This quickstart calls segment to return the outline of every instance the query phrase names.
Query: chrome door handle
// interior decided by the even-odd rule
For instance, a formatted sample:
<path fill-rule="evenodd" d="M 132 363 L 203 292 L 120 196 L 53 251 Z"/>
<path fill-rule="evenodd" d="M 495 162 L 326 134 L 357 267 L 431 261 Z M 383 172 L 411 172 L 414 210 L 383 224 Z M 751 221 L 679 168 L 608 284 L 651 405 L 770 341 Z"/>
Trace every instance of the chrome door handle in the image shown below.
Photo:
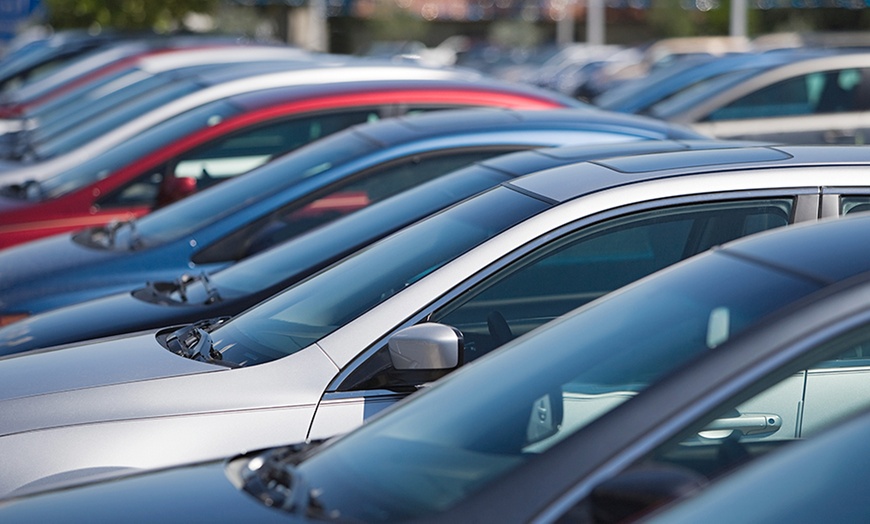
<path fill-rule="evenodd" d="M 740 436 L 755 436 L 774 433 L 782 427 L 782 419 L 779 415 L 773 414 L 753 413 L 751 414 L 741 414 L 737 416 L 720 418 L 715 420 L 700 432 L 699 436 L 710 439 L 721 439 L 732 435 L 735 431 L 740 433 Z"/>

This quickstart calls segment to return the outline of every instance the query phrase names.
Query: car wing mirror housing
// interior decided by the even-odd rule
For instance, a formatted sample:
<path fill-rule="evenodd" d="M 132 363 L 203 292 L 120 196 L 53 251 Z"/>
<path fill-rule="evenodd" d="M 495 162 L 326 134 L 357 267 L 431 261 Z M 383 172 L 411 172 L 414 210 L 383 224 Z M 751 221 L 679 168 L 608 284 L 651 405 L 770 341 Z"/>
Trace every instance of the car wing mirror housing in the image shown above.
<path fill-rule="evenodd" d="M 388 341 L 389 354 L 394 370 L 400 373 L 406 383 L 422 383 L 435 380 L 458 368 L 463 361 L 464 347 L 463 334 L 453 327 L 437 323 L 424 323 L 405 328 L 394 334 Z"/>

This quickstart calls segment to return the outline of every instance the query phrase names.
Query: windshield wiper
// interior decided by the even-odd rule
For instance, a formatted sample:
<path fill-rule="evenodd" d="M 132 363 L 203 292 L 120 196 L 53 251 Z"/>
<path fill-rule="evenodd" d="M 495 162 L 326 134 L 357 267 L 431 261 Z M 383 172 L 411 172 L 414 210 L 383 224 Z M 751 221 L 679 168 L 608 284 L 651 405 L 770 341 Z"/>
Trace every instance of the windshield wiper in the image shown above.
<path fill-rule="evenodd" d="M 4 196 L 31 201 L 40 201 L 44 198 L 42 187 L 38 181 L 30 179 L 24 182 L 15 184 L 11 184 L 3 187 L 1 192 Z"/>
<path fill-rule="evenodd" d="M 293 459 L 299 456 L 301 450 L 308 447 L 307 443 L 275 450 L 251 459 L 243 473 L 244 489 L 270 507 L 274 507 L 298 516 L 333 519 L 338 518 L 340 512 L 327 510 L 318 498 L 319 491 L 310 487 L 297 467 Z"/>
<path fill-rule="evenodd" d="M 186 358 L 235 368 L 240 367 L 238 364 L 223 360 L 222 354 L 214 349 L 212 340 L 208 330 L 225 322 L 230 317 L 219 317 L 219 318 L 200 321 L 177 330 L 166 340 L 170 350 Z"/>
<path fill-rule="evenodd" d="M 196 282 L 201 282 L 206 292 L 207 297 L 203 304 L 212 304 L 220 301 L 221 299 L 219 292 L 211 283 L 205 271 L 197 275 L 184 274 L 175 281 L 175 288 L 182 302 L 188 302 L 187 288 L 190 284 Z"/>

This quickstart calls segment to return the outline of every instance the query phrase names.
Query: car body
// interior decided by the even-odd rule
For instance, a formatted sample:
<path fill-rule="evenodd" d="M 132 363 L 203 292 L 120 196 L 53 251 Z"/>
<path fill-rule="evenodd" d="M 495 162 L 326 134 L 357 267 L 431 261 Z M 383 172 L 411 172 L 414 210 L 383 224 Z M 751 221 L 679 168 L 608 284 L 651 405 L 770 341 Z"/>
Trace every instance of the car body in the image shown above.
<path fill-rule="evenodd" d="M 594 99 L 594 105 L 609 110 L 640 114 L 649 114 L 649 108 L 700 82 L 708 82 L 724 74 L 723 78 L 745 79 L 768 69 L 792 62 L 797 58 L 832 53 L 819 50 L 799 50 L 789 51 L 757 53 L 744 53 L 722 56 L 707 55 L 684 58 L 669 66 L 656 71 L 648 76 L 632 80 L 606 91 Z"/>
<path fill-rule="evenodd" d="M 749 78 L 734 78 L 720 76 L 694 86 L 649 109 L 648 115 L 689 125 L 700 132 L 714 137 L 808 144 L 864 144 L 870 130 L 867 114 L 870 98 L 866 93 L 870 80 L 870 53 L 844 52 L 833 55 L 803 59 L 761 72 Z"/>
<path fill-rule="evenodd" d="M 233 180 L 229 180 L 136 220 L 30 242 L 0 251 L 0 315 L 6 317 L 45 310 L 122 291 L 152 280 L 171 280 L 184 272 L 198 273 L 220 269 L 299 233 L 420 183 L 476 161 L 509 152 L 556 145 L 609 143 L 671 138 L 699 138 L 684 128 L 645 118 L 581 108 L 571 110 L 523 111 L 492 109 L 442 111 L 366 124 L 333 134 Z"/>
<path fill-rule="evenodd" d="M 517 88 L 503 83 L 464 79 L 451 74 L 413 67 L 377 67 L 277 60 L 264 67 L 298 68 L 289 82 L 258 88 L 259 75 L 252 76 L 241 93 L 217 99 L 164 120 L 124 142 L 42 181 L 31 179 L 5 188 L 5 195 L 0 197 L 0 248 L 47 236 L 140 216 L 208 186 L 250 170 L 307 143 L 350 126 L 408 113 L 467 107 L 506 107 L 518 109 L 547 109 L 570 106 L 570 102 L 537 90 Z M 171 83 L 165 94 L 197 84 L 198 78 Z M 321 77 L 316 83 L 303 81 L 307 75 Z M 79 128 L 71 128 L 70 134 L 80 134 Z"/>
<path fill-rule="evenodd" d="M 15 499 L 0 504 L 0 514 L 6 522 L 99 518 L 125 510 L 145 520 L 210 519 L 280 521 L 431 522 L 629 522 L 679 495 L 702 488 L 734 467 L 837 423 L 838 418 L 867 410 L 870 396 L 865 384 L 867 359 L 858 353 L 870 339 L 870 248 L 858 239 L 870 228 L 870 215 L 856 216 L 768 231 L 695 256 L 590 303 L 522 337 L 431 386 L 358 429 L 321 445 L 299 445 L 254 452 L 222 462 L 196 463 L 179 468 Z M 394 334 L 390 352 L 397 366 L 427 342 L 449 354 L 461 353 L 463 342 L 453 326 L 426 322 Z M 21 364 L 28 356 L 6 361 Z"/>
<path fill-rule="evenodd" d="M 187 324 L 210 318 L 236 315 L 345 256 L 424 217 L 497 184 L 537 171 L 597 158 L 680 150 L 742 147 L 747 144 L 733 141 L 699 141 L 645 140 L 635 142 L 546 148 L 501 155 L 461 169 L 402 193 L 238 262 L 221 271 L 206 275 L 184 272 L 171 281 L 152 281 L 119 293 L 46 311 L 0 329 L 0 355 L 8 355 L 34 349 L 167 326 Z"/>
<path fill-rule="evenodd" d="M 10 414 L 0 422 L 0 451 L 7 457 L 0 491 L 7 494 L 98 474 L 116 474 L 229 455 L 233 447 L 251 449 L 345 433 L 415 389 L 576 307 L 661 268 L 733 238 L 781 226 L 855 211 L 867 202 L 867 186 L 861 187 L 867 160 L 864 148 L 795 148 L 751 147 L 618 157 L 542 171 L 506 182 L 385 238 L 233 318 L 0 358 L 0 377 L 6 385 L 0 408 Z M 441 323 L 453 339 L 460 330 L 465 344 L 461 353 L 438 344 L 435 355 L 422 351 L 434 345 L 414 342 L 394 360 L 387 341 L 397 332 Z M 63 442 L 65 455 L 44 456 L 43 450 Z M 205 442 L 193 435 L 220 435 Z"/>

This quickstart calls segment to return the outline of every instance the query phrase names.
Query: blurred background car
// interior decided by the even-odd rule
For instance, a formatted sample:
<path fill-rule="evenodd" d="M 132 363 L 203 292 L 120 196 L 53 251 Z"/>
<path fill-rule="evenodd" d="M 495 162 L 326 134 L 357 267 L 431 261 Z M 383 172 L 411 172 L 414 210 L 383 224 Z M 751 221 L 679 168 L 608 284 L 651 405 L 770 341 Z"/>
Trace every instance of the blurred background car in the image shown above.
<path fill-rule="evenodd" d="M 74 127 L 81 127 L 89 120 L 122 105 L 129 109 L 136 104 L 149 103 L 154 107 L 161 103 L 161 99 L 150 95 L 151 90 L 165 90 L 168 85 L 175 83 L 182 84 L 185 77 L 192 78 L 207 71 L 227 69 L 231 63 L 240 68 L 263 62 L 318 61 L 328 61 L 330 57 L 320 56 L 286 46 L 214 45 L 189 49 L 170 49 L 155 53 L 144 53 L 113 67 L 99 75 L 95 72 L 77 82 L 75 88 L 66 89 L 29 107 L 18 119 L 20 131 L 1 134 L 4 158 L 19 160 L 29 154 L 34 154 L 41 144 Z M 174 93 L 176 97 L 190 92 L 194 89 L 190 86 L 187 91 L 179 90 Z M 15 120 L 5 120 L 6 126 L 12 127 Z M 172 99 L 164 98 L 162 103 Z"/>
<path fill-rule="evenodd" d="M 514 151 L 571 144 L 599 144 L 666 139 L 696 139 L 700 136 L 686 129 L 649 118 L 605 112 L 587 107 L 570 110 L 531 110 L 521 111 L 492 109 L 439 111 L 357 126 L 322 139 L 251 172 L 191 196 L 139 219 L 42 239 L 0 251 L 0 313 L 3 323 L 40 311 L 122 291 L 127 291 L 149 280 L 171 280 L 184 272 L 208 272 L 222 268 L 299 234 L 473 162 Z"/>
<path fill-rule="evenodd" d="M 283 447 L 167 470 L 73 487 L 69 478 L 30 486 L 31 495 L 0 502 L 0 514 L 7 523 L 57 518 L 98 519 L 124 509 L 145 518 L 182 519 L 193 515 L 269 521 L 340 520 L 371 522 L 541 521 L 629 522 L 676 497 L 697 490 L 728 471 L 867 409 L 870 395 L 855 386 L 866 374 L 866 359 L 858 353 L 870 340 L 870 271 L 867 243 L 855 242 L 870 228 L 870 214 L 770 231 L 691 258 L 584 306 L 529 334 L 430 387 L 354 431 L 326 443 Z M 426 322 L 395 334 L 390 342 L 394 362 L 401 363 L 425 342 L 448 353 L 462 350 L 463 339 L 449 326 Z M 3 366 L 53 356 L 49 353 L 1 361 Z M 789 483 L 806 481 L 806 476 L 793 474 Z M 789 460 L 790 472 L 806 464 Z M 843 479 L 824 478 L 826 488 Z M 209 488 L 186 492 L 190 484 Z"/>
<path fill-rule="evenodd" d="M 870 54 L 854 52 L 801 60 L 756 73 L 750 77 L 721 75 L 699 83 L 649 108 L 648 115 L 689 125 L 700 132 L 715 137 L 795 143 L 820 144 L 864 144 L 870 130 L 866 109 L 870 103 L 867 87 L 870 83 Z"/>
<path fill-rule="evenodd" d="M 7 455 L 3 494 L 93 474 L 120 474 L 124 469 L 151 468 L 224 456 L 239 447 L 250 449 L 295 440 L 316 439 L 346 432 L 419 387 L 557 317 L 638 278 L 734 238 L 797 222 L 816 221 L 822 208 L 835 215 L 841 206 L 823 205 L 821 192 L 842 202 L 844 213 L 855 212 L 854 202 L 867 202 L 867 191 L 829 192 L 830 187 L 855 188 L 863 178 L 868 154 L 859 147 L 830 150 L 756 147 L 675 152 L 613 158 L 546 170 L 511 180 L 398 232 L 230 319 L 26 353 L 0 360 L 0 378 L 10 386 L 0 409 L 28 415 L 0 420 L 0 450 Z M 411 343 L 406 350 L 391 353 L 387 341 L 398 331 L 431 323 L 447 324 L 439 337 L 462 338 L 464 344 Z M 40 459 L 43 450 L 62 438 L 67 454 Z M 596 319 L 607 331 L 651 338 L 648 330 L 611 329 Z M 715 323 L 714 344 L 746 324 L 726 329 Z M 222 435 L 205 443 L 192 437 L 203 432 Z M 784 291 L 768 299 L 781 304 L 791 296 Z M 599 352 L 615 350 L 611 344 L 599 344 Z M 190 391 L 220 392 L 213 395 L 188 395 Z M 708 322 L 704 307 L 694 313 Z M 753 296 L 751 307 L 763 307 Z M 435 355 L 421 348 L 437 348 Z"/>
<path fill-rule="evenodd" d="M 831 51 L 801 48 L 787 51 L 742 53 L 723 57 L 717 57 L 708 55 L 686 58 L 668 67 L 661 68 L 647 76 L 626 82 L 603 93 L 592 101 L 595 105 L 602 108 L 615 111 L 643 114 L 649 114 L 652 108 L 682 91 L 702 82 L 721 82 L 732 81 L 738 84 L 741 80 L 750 78 L 766 70 L 810 56 L 831 55 Z"/>
<path fill-rule="evenodd" d="M 0 249 L 43 237 L 134 218 L 262 165 L 305 144 L 353 125 L 401 115 L 464 107 L 502 107 L 522 109 L 546 109 L 576 106 L 571 100 L 540 90 L 412 66 L 398 66 L 360 61 L 299 62 L 282 60 L 264 63 L 263 67 L 287 72 L 259 74 L 238 73 L 242 66 L 203 73 L 169 85 L 161 97 L 170 97 L 190 88 L 223 91 L 225 95 L 209 96 L 177 114 L 173 114 L 111 148 L 69 166 L 50 176 L 53 170 L 36 166 L 27 172 L 35 176 L 0 187 Z M 81 126 L 72 126 L 66 134 L 81 136 Z M 0 180 L 23 174 L 0 174 Z M 232 90 L 227 82 L 237 83 L 240 87 Z"/>

